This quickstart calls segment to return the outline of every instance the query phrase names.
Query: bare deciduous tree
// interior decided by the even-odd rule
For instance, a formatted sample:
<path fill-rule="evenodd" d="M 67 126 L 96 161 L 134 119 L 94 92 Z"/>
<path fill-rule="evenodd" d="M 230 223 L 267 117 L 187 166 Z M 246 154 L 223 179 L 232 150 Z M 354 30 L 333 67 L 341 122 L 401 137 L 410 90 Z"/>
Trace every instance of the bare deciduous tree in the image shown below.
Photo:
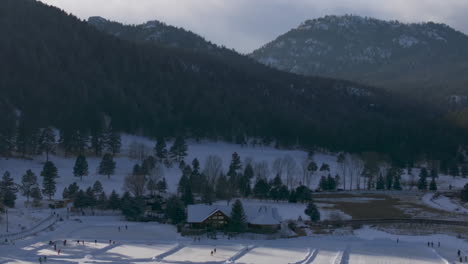
<path fill-rule="evenodd" d="M 258 162 L 254 163 L 253 170 L 254 168 L 254 174 L 257 180 L 264 179 L 262 180 L 267 180 L 270 174 L 268 162 L 264 161 L 260 161 L 262 162 Z"/>
<path fill-rule="evenodd" d="M 130 174 L 125 177 L 124 184 L 124 188 L 125 190 L 130 192 L 131 193 L 136 197 L 142 196 L 145 192 L 146 182 L 146 176 L 141 174 Z"/>
<path fill-rule="evenodd" d="M 293 188 L 295 184 L 296 179 L 297 167 L 296 160 L 289 155 L 285 155 L 282 160 L 283 166 L 286 176 L 286 182 L 289 188 Z"/>
<path fill-rule="evenodd" d="M 139 143 L 135 141 L 133 141 L 129 146 L 129 153 L 128 151 L 129 156 L 131 159 L 135 159 L 141 161 L 142 161 L 148 157 L 152 153 L 152 149 L 146 145 L 142 143 Z"/>
<path fill-rule="evenodd" d="M 203 172 L 207 178 L 210 183 L 215 183 L 217 178 L 221 175 L 222 171 L 222 160 L 219 156 L 215 155 L 210 155 L 206 158 Z"/>

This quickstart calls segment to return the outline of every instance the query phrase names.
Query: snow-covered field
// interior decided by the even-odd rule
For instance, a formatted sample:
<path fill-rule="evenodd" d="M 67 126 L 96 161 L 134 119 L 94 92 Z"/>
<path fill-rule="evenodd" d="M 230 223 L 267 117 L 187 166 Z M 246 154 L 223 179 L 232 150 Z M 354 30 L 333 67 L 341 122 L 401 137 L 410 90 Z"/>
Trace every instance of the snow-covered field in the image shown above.
<path fill-rule="evenodd" d="M 333 235 L 323 236 L 319 235 L 289 239 L 267 240 L 228 239 L 219 235 L 217 240 L 202 238 L 196 241 L 189 237 L 180 237 L 173 226 L 153 223 L 138 223 L 124 222 L 117 217 L 89 216 L 91 217 L 80 217 L 81 222 L 73 219 L 58 223 L 53 231 L 45 231 L 23 240 L 17 240 L 14 244 L 0 245 L 0 263 L 20 263 L 24 264 L 37 263 L 40 256 L 47 256 L 47 263 L 170 263 L 178 264 L 197 263 L 252 263 L 259 264 L 316 263 L 320 264 L 349 263 L 353 264 L 406 263 L 428 264 L 435 263 L 456 263 L 456 254 L 458 249 L 462 250 L 463 257 L 467 253 L 468 243 L 453 237 L 443 235 L 421 236 L 400 236 L 392 235 L 366 227 L 357 231 L 354 235 Z M 56 242 L 60 255 L 48 244 L 50 240 Z M 435 246 L 427 247 L 427 241 L 433 241 Z M 85 241 L 78 244 L 76 240 Z M 65 246 L 63 240 L 68 240 Z M 439 248 L 437 242 L 442 242 Z M 211 254 L 216 247 L 216 253 Z M 128 230 L 123 228 L 127 224 Z M 119 225 L 123 229 L 118 231 Z"/>

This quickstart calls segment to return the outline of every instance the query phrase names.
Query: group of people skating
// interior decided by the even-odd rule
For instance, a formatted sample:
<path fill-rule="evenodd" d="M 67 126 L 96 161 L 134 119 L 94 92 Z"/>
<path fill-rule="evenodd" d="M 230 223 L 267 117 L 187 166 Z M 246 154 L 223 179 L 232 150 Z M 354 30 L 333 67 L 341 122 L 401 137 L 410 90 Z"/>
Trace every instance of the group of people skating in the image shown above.
<path fill-rule="evenodd" d="M 211 251 L 211 255 L 212 257 L 215 253 L 216 255 L 216 248 L 213 248 L 215 249 Z"/>
<path fill-rule="evenodd" d="M 457 251 L 457 253 L 459 260 L 460 263 L 464 263 L 462 262 L 468 263 L 468 256 L 465 255 L 463 258 L 462 253 L 460 249 Z"/>

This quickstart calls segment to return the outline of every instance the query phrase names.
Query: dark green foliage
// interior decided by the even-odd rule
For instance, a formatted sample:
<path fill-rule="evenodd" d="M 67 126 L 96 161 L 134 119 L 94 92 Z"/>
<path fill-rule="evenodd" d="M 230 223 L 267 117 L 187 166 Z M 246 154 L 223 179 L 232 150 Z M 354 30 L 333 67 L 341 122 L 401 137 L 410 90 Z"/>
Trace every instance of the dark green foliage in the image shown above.
<path fill-rule="evenodd" d="M 214 188 L 209 184 L 205 184 L 203 187 L 202 194 L 201 192 L 202 198 L 202 202 L 206 204 L 212 204 L 213 200 L 214 202 L 215 195 Z"/>
<path fill-rule="evenodd" d="M 4 205 L 11 208 L 15 207 L 15 202 L 17 198 L 16 194 L 18 191 L 16 184 L 15 184 L 13 179 L 8 171 L 6 171 L 3 175 L 1 180 L 0 183 L 0 197 L 3 201 Z"/>
<path fill-rule="evenodd" d="M 229 201 L 233 196 L 232 190 L 230 187 L 229 182 L 225 175 L 223 174 L 222 174 L 216 179 L 215 194 L 216 198 L 220 200 L 227 200 Z"/>
<path fill-rule="evenodd" d="M 157 186 L 157 191 L 160 193 L 165 193 L 167 190 L 167 183 L 165 179 L 166 178 L 162 178 L 162 180 L 158 181 Z"/>
<path fill-rule="evenodd" d="M 289 194 L 288 201 L 288 202 L 293 203 L 297 203 L 298 200 L 297 199 L 296 191 L 295 190 L 291 190 Z"/>
<path fill-rule="evenodd" d="M 36 187 L 33 187 L 31 193 L 31 197 L 33 200 L 33 204 L 34 206 L 38 206 L 43 197 L 40 189 L 38 186 L 34 186 Z"/>
<path fill-rule="evenodd" d="M 254 197 L 261 199 L 267 199 L 269 194 L 270 188 L 269 184 L 265 180 L 261 179 L 259 179 L 256 183 L 253 189 L 253 193 Z"/>
<path fill-rule="evenodd" d="M 37 181 L 37 177 L 31 170 L 27 170 L 25 174 L 22 177 L 20 188 L 23 195 L 27 198 L 27 202 L 29 202 L 29 199 L 31 195 L 32 189 L 38 185 Z"/>
<path fill-rule="evenodd" d="M 426 168 L 422 168 L 419 175 L 418 185 L 418 189 L 421 190 L 427 190 L 428 186 L 427 181 L 428 173 Z"/>
<path fill-rule="evenodd" d="M 393 184 L 393 189 L 396 190 L 402 190 L 401 181 L 401 176 L 400 174 L 396 174 L 394 177 Z"/>
<path fill-rule="evenodd" d="M 238 183 L 238 187 L 240 195 L 244 197 L 246 197 L 250 196 L 251 192 L 251 184 L 250 180 L 251 178 L 250 176 L 245 174 L 241 174 L 239 177 Z M 252 172 L 253 174 L 253 171 Z"/>
<path fill-rule="evenodd" d="M 324 172 L 322 171 L 330 172 L 330 167 L 327 163 L 323 163 L 320 168 L 320 171 Z"/>
<path fill-rule="evenodd" d="M 136 221 L 140 220 L 144 215 L 145 211 L 146 204 L 143 198 L 139 197 L 133 198 L 132 196 L 131 198 L 122 200 L 122 204 L 121 207 L 122 213 L 126 218 L 127 220 Z"/>
<path fill-rule="evenodd" d="M 70 193 L 67 187 L 66 186 L 62 192 L 62 198 L 65 200 L 70 199 Z"/>
<path fill-rule="evenodd" d="M 307 187 L 303 185 L 300 186 L 295 189 L 295 193 L 297 201 L 304 202 L 312 201 L 312 191 Z"/>
<path fill-rule="evenodd" d="M 449 175 L 453 176 L 454 177 L 459 176 L 459 168 L 458 164 L 454 161 L 452 162 L 451 163 L 449 169 Z"/>
<path fill-rule="evenodd" d="M 177 136 L 173 144 L 170 149 L 169 154 L 171 158 L 172 159 L 177 162 L 183 161 L 186 156 L 187 156 L 187 152 L 188 148 L 186 143 L 184 137 L 180 136 Z"/>
<path fill-rule="evenodd" d="M 69 199 L 74 199 L 75 196 L 78 192 L 80 188 L 79 187 L 75 181 L 74 183 L 70 184 L 67 189 L 68 189 L 68 193 Z"/>
<path fill-rule="evenodd" d="M 463 164 L 461 167 L 461 175 L 464 179 L 465 178 L 468 176 L 468 164 Z"/>
<path fill-rule="evenodd" d="M 460 195 L 461 200 L 465 202 L 468 202 L 468 184 L 465 184 L 464 188 L 461 190 Z"/>
<path fill-rule="evenodd" d="M 379 177 L 377 178 L 376 189 L 379 190 L 384 190 L 385 188 L 385 180 L 383 176 L 381 175 L 383 174 L 379 174 Z"/>
<path fill-rule="evenodd" d="M 101 195 L 104 192 L 102 184 L 98 179 L 97 182 L 96 180 L 94 184 L 93 183 L 92 191 L 95 195 L 96 197 Z"/>
<path fill-rule="evenodd" d="M 116 210 L 120 209 L 121 205 L 121 200 L 118 194 L 113 190 L 110 195 L 108 201 L 107 208 L 112 210 Z"/>
<path fill-rule="evenodd" d="M 154 150 L 154 154 L 157 161 L 162 163 L 163 162 L 168 158 L 168 153 L 166 143 L 164 138 L 162 137 L 158 137 L 156 143 Z"/>
<path fill-rule="evenodd" d="M 244 170 L 244 174 L 243 172 L 244 177 L 245 177 L 250 180 L 253 179 L 254 175 L 254 171 L 252 166 L 251 164 L 247 164 Z"/>
<path fill-rule="evenodd" d="M 73 202 L 73 206 L 80 209 L 85 208 L 88 206 L 86 193 L 82 190 L 79 190 L 77 193 Z"/>
<path fill-rule="evenodd" d="M 56 141 L 55 134 L 54 130 L 50 127 L 46 127 L 48 128 L 43 129 L 39 139 L 39 152 L 40 154 L 45 153 L 46 155 L 46 160 L 47 162 L 49 158 L 49 154 L 51 154 L 55 153 Z"/>
<path fill-rule="evenodd" d="M 58 171 L 56 167 L 53 162 L 49 161 L 44 164 L 44 165 L 40 175 L 43 177 L 43 187 L 42 191 L 45 195 L 49 197 L 50 201 L 54 195 L 56 191 L 56 180 L 58 177 Z"/>
<path fill-rule="evenodd" d="M 176 196 L 172 196 L 167 200 L 166 205 L 165 214 L 168 219 L 170 219 L 173 224 L 178 224 L 184 222 L 186 218 L 185 208 L 183 202 Z"/>
<path fill-rule="evenodd" d="M 318 170 L 318 166 L 317 165 L 314 161 L 312 161 L 308 164 L 307 169 L 310 173 L 314 173 Z"/>
<path fill-rule="evenodd" d="M 433 178 L 438 178 L 438 173 L 437 169 L 433 168 L 432 168 L 430 172 L 430 177 Z"/>
<path fill-rule="evenodd" d="M 151 196 L 154 196 L 156 191 L 157 191 L 157 183 L 151 178 L 150 178 L 147 183 L 146 189 L 149 191 Z"/>
<path fill-rule="evenodd" d="M 114 156 L 119 153 L 120 153 L 121 147 L 121 137 L 119 133 L 111 127 L 109 127 L 106 132 L 105 135 L 104 144 L 106 151 L 110 152 L 113 156 Z"/>
<path fill-rule="evenodd" d="M 94 188 L 88 187 L 85 192 L 86 200 L 86 206 L 88 207 L 92 207 L 96 206 L 97 202 L 97 200 L 95 196 L 95 192 L 94 194 L 93 189 Z"/>
<path fill-rule="evenodd" d="M 98 173 L 102 175 L 106 175 L 109 179 L 111 175 L 113 175 L 115 170 L 116 164 L 114 160 L 112 155 L 108 153 L 105 153 L 99 165 Z"/>
<path fill-rule="evenodd" d="M 240 200 L 236 200 L 232 206 L 231 214 L 229 219 L 228 228 L 230 232 L 234 232 L 238 233 L 245 232 L 247 228 L 246 216 L 243 207 L 242 203 Z"/>
<path fill-rule="evenodd" d="M 437 184 L 435 178 L 431 178 L 431 180 L 429 186 L 429 190 L 434 191 L 438 190 L 437 189 Z"/>
<path fill-rule="evenodd" d="M 81 182 L 82 181 L 82 177 L 88 175 L 88 164 L 85 156 L 83 155 L 79 155 L 76 160 L 73 169 L 73 173 L 75 177 L 80 177 Z"/>
<path fill-rule="evenodd" d="M 305 209 L 304 213 L 309 216 L 311 221 L 314 222 L 318 222 L 320 219 L 320 213 L 318 209 L 315 204 L 316 203 L 310 202 L 309 202 L 306 209 Z"/>

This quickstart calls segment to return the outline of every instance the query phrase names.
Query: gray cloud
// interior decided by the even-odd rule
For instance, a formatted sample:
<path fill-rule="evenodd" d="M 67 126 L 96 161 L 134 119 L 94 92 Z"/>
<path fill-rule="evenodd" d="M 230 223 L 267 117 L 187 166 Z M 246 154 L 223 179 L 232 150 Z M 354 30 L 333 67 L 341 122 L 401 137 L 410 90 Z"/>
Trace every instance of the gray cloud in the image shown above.
<path fill-rule="evenodd" d="M 298 25 L 305 20 L 332 14 L 338 15 L 347 14 L 354 14 L 388 20 L 396 19 L 405 22 L 416 22 L 431 21 L 445 23 L 463 32 L 468 33 L 468 17 L 465 13 L 468 9 L 468 1 L 462 0 L 356 0 L 40 0 L 46 3 L 56 6 L 83 19 L 96 15 L 124 23 L 137 24 L 156 19 L 175 26 L 183 27 L 201 35 L 212 42 L 247 53 L 274 39 L 279 35 Z"/>

